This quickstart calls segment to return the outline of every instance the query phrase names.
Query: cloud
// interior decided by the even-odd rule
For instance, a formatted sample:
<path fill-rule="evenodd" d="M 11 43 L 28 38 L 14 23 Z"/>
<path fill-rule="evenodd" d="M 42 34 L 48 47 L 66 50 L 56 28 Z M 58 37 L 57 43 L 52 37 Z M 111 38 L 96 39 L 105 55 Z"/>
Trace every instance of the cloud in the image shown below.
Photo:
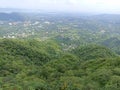
<path fill-rule="evenodd" d="M 74 4 L 78 4 L 78 0 L 69 0 L 70 3 Z"/>
<path fill-rule="evenodd" d="M 76 11 L 80 12 L 82 11 L 83 12 L 101 12 L 105 11 L 103 12 L 114 11 L 112 12 L 116 11 L 120 11 L 120 0 L 0 0 L 0 7 L 5 7 L 20 8 L 38 9 L 54 10 L 59 11 L 59 10 L 62 11 L 74 11 L 78 12 Z"/>

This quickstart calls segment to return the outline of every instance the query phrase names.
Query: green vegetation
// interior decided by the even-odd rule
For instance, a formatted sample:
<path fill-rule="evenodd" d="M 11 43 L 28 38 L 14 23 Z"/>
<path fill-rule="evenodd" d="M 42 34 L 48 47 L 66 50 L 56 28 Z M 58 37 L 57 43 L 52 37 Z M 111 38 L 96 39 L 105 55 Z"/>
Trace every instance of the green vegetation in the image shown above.
<path fill-rule="evenodd" d="M 116 54 L 111 51 L 107 48 L 99 45 L 93 45 L 95 44 L 89 45 L 81 46 L 71 50 L 72 51 L 66 51 L 62 50 L 61 46 L 54 41 L 48 40 L 45 41 L 29 40 L 5 39 L 1 39 L 0 42 L 0 73 L 0 89 L 3 90 L 114 90 L 119 90 L 120 86 L 120 60 L 119 55 Z"/>
<path fill-rule="evenodd" d="M 102 46 L 96 45 L 92 44 L 94 45 L 88 45 L 84 46 L 86 45 L 82 46 L 81 46 L 73 50 L 72 52 L 76 54 L 74 55 L 76 55 L 83 60 L 91 59 L 100 58 L 112 58 L 116 56 L 115 53 L 111 52 L 109 49 Z"/>
<path fill-rule="evenodd" d="M 119 90 L 120 88 L 120 29 L 120 15 L 103 15 L 87 16 L 62 14 L 46 13 L 48 14 L 16 13 L 10 13 L 8 14 L 4 13 L 0 13 L 0 90 Z"/>

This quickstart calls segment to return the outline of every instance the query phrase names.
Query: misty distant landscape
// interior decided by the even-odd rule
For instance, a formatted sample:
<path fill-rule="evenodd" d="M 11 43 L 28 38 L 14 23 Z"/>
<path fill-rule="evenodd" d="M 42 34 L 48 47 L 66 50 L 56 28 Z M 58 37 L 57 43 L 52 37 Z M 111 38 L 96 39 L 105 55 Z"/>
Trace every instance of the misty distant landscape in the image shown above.
<path fill-rule="evenodd" d="M 16 8 L 9 6 L 14 4 L 12 2 L 5 4 L 12 8 L 0 7 L 0 90 L 120 90 L 120 14 L 116 12 L 117 9 L 115 5 L 115 12 L 111 11 L 105 8 L 105 11 L 101 12 L 104 9 L 100 8 L 95 9 L 94 5 L 104 5 L 103 1 L 99 2 L 92 0 L 95 2 L 94 4 L 90 3 L 93 7 L 89 13 L 88 5 L 87 10 L 83 11 L 75 10 L 77 6 L 79 8 L 79 4 L 82 5 L 82 3 L 86 5 L 87 0 L 86 0 L 80 4 L 80 2 L 76 0 L 63 0 L 59 1 L 60 5 L 58 5 L 59 9 L 53 9 L 52 5 L 53 1 L 56 8 L 58 3 L 56 0 L 49 2 L 45 0 L 47 2 L 41 1 L 40 2 L 45 4 L 49 6 L 43 9 L 38 6 L 44 7 L 46 5 L 38 4 L 36 2 L 36 7 L 32 4 L 32 0 L 30 0 L 30 3 L 22 8 L 20 8 L 19 3 L 14 3 L 19 6 Z M 76 7 L 69 9 L 71 5 Z M 66 8 L 65 11 L 61 9 Z M 24 3 L 29 1 L 25 0 Z M 118 5 L 117 3 L 113 3 L 116 5 Z M 63 4 L 63 7 L 59 6 Z M 113 5 L 111 2 L 110 6 Z M 5 1 L 0 1 L 2 3 Z M 83 5 L 82 8 L 86 6 Z M 96 10 L 99 9 L 99 12 Z"/>

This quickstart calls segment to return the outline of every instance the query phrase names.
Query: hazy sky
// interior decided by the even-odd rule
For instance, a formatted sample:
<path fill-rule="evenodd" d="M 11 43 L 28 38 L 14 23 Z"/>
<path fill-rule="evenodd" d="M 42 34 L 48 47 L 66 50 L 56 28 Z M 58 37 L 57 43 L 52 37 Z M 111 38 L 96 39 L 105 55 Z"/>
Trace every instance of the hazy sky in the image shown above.
<path fill-rule="evenodd" d="M 0 0 L 0 7 L 5 8 L 19 8 L 34 9 L 40 9 L 44 10 L 57 11 L 61 11 L 76 12 L 95 12 L 110 13 L 120 13 L 120 0 Z"/>

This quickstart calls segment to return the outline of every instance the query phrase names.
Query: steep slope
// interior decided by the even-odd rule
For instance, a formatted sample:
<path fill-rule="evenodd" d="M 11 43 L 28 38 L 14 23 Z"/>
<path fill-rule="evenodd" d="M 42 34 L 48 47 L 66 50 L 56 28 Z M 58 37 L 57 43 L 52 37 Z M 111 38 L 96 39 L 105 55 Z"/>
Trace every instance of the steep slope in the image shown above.
<path fill-rule="evenodd" d="M 22 41 L 12 40 L 2 40 L 0 43 L 0 48 L 4 50 L 6 53 L 3 54 L 6 55 L 10 55 L 16 57 L 21 57 L 27 60 L 32 63 L 39 65 L 41 65 L 45 62 L 49 61 L 50 59 L 49 55 L 44 51 L 43 50 L 39 50 L 35 48 L 32 48 L 23 41 L 22 43 Z"/>
<path fill-rule="evenodd" d="M 102 42 L 102 46 L 103 45 L 109 48 L 113 51 L 119 54 L 120 54 L 120 40 L 118 38 L 114 37 L 115 38 L 110 38 Z"/>
<path fill-rule="evenodd" d="M 102 46 L 96 45 L 87 45 L 85 46 L 81 46 L 73 50 L 72 52 L 80 58 L 84 60 L 96 59 L 101 58 L 111 58 L 116 56 L 115 53 L 111 52 L 112 51 L 107 48 Z"/>
<path fill-rule="evenodd" d="M 27 90 L 30 88 L 33 88 L 33 90 L 36 90 L 36 88 L 44 88 L 46 84 L 44 80 L 39 77 L 38 78 L 37 72 L 41 71 L 41 69 L 39 68 L 43 67 L 41 66 L 48 62 L 54 58 L 55 58 L 59 57 L 60 53 L 60 49 L 58 45 L 57 47 L 57 44 L 51 41 L 45 41 L 47 42 L 42 41 L 30 40 L 25 40 L 7 39 L 4 39 L 0 40 L 0 66 L 1 64 L 0 71 L 0 81 L 1 85 L 0 89 L 11 90 L 26 90 L 27 87 Z M 41 84 L 43 86 L 38 86 Z"/>
<path fill-rule="evenodd" d="M 0 70 L 0 82 L 1 86 L 0 89 L 7 90 L 119 90 L 120 86 L 120 57 L 106 48 L 102 46 L 94 45 L 88 45 L 79 47 L 75 49 L 71 52 L 67 52 L 61 51 L 60 46 L 59 48 L 58 44 L 53 41 L 46 41 L 26 40 L 19 40 L 4 39 L 0 40 Z"/>
<path fill-rule="evenodd" d="M 118 57 L 114 54 L 108 49 L 104 47 L 99 46 L 91 46 L 92 50 L 93 48 L 94 47 L 94 49 L 97 48 L 97 50 L 101 50 L 101 51 L 94 53 L 92 51 L 85 53 L 90 55 L 89 57 L 86 57 L 87 61 L 85 60 L 81 62 L 81 58 L 79 59 L 74 55 L 71 54 L 65 55 L 59 59 L 54 61 L 51 61 L 46 64 L 42 67 L 42 71 L 38 73 L 40 74 L 38 75 L 42 75 L 42 76 L 48 83 L 48 87 L 53 89 L 54 90 L 114 90 L 119 90 L 120 86 L 119 83 L 120 85 L 119 79 L 120 81 L 120 58 Z M 83 48 L 85 51 L 85 47 L 86 47 L 86 51 L 87 50 L 90 48 L 88 48 L 89 46 L 85 46 L 84 48 Z M 95 54 L 94 57 L 90 58 L 91 56 L 91 53 L 94 54 Z M 106 55 L 101 58 L 102 57 L 98 57 L 102 55 L 104 54 Z M 107 51 L 106 54 L 104 53 L 103 52 L 103 51 Z M 85 54 L 82 56 L 84 57 Z M 99 53 L 100 52 L 102 53 Z"/>

